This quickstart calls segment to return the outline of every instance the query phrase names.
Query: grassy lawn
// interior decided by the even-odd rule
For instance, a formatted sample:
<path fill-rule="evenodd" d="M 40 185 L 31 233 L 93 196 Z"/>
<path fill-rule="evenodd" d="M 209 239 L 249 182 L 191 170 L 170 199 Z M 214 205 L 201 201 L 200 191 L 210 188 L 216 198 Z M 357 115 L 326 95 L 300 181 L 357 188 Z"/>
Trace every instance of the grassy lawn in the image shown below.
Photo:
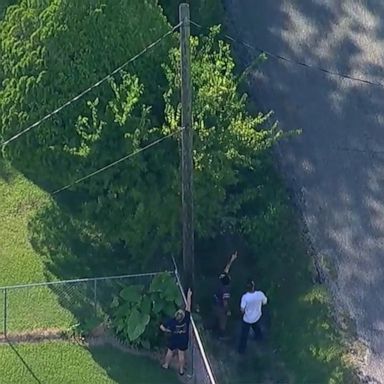
<path fill-rule="evenodd" d="M 122 383 L 176 383 L 176 375 L 172 372 L 163 372 L 156 362 L 117 351 L 110 347 L 93 347 L 89 349 L 66 342 L 49 342 L 38 344 L 0 345 L 0 383 L 8 384 L 49 383 Z M 31 236 L 34 232 L 30 224 L 39 213 L 47 211 L 52 204 L 49 196 L 8 166 L 0 161 L 0 286 L 24 284 L 62 277 L 51 272 L 47 266 L 52 264 L 48 253 L 41 252 L 31 245 Z M 71 298 L 81 294 L 80 290 L 67 287 L 57 296 L 52 289 L 45 287 L 40 288 L 9 290 L 7 294 L 8 302 L 8 332 L 29 331 L 39 328 L 67 328 L 75 322 L 73 313 L 65 305 L 65 297 Z M 80 273 L 92 275 L 94 271 L 87 272 L 83 266 L 78 270 L 69 268 L 80 263 L 68 263 L 68 273 L 73 273 L 65 278 L 77 277 Z M 0 291 L 0 334 L 3 329 L 3 296 Z M 62 250 L 57 248 L 55 252 L 61 256 Z M 103 265 L 97 266 L 102 269 Z"/>
<path fill-rule="evenodd" d="M 82 346 L 60 341 L 61 342 L 49 342 L 38 344 L 28 344 L 6 345 L 0 346 L 1 373 L 0 384 L 26 384 L 45 383 L 76 384 L 80 383 L 107 384 L 117 383 L 122 384 L 168 384 L 177 383 L 176 373 L 162 370 L 157 363 L 147 359 L 130 355 L 119 351 L 111 347 L 96 347 L 86 348 Z"/>
<path fill-rule="evenodd" d="M 37 187 L 3 163 L 0 163 L 0 258 L 1 262 L 0 275 L 0 286 L 21 284 L 45 281 L 47 277 L 43 258 L 35 252 L 30 243 L 29 234 L 29 222 L 37 211 L 49 203 L 49 197 Z M 59 305 L 57 296 L 47 287 L 30 289 L 20 289 L 8 291 L 8 332 L 32 330 L 36 328 L 67 327 L 74 322 L 72 314 Z M 3 314 L 3 304 L 4 296 L 0 294 L 0 313 L 1 319 Z"/>

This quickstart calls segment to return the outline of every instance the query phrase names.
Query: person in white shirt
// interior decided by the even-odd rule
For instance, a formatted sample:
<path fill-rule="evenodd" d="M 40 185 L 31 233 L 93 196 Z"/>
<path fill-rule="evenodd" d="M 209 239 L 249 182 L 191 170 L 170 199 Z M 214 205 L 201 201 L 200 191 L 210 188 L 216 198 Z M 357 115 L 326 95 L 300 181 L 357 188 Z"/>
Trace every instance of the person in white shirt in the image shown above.
<path fill-rule="evenodd" d="M 263 292 L 255 290 L 255 284 L 253 280 L 249 280 L 247 284 L 247 292 L 242 296 L 240 308 L 243 315 L 241 331 L 240 341 L 238 350 L 241 354 L 245 352 L 250 328 L 252 327 L 256 337 L 261 337 L 261 331 L 258 322 L 262 315 L 262 306 L 267 304 L 267 298 Z"/>

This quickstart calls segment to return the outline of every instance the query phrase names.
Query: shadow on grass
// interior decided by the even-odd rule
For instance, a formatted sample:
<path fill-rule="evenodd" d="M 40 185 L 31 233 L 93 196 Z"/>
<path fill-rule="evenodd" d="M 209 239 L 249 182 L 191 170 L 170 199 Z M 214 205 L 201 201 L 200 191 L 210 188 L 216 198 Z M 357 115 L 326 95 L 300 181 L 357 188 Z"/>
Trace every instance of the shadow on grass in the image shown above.
<path fill-rule="evenodd" d="M 36 252 L 42 256 L 46 266 L 48 279 L 54 278 L 64 280 L 97 276 L 106 276 L 120 273 L 126 265 L 123 257 L 119 257 L 108 243 L 104 243 L 102 236 L 91 225 L 80 220 L 76 219 L 64 210 L 60 209 L 57 205 L 53 204 L 45 207 L 33 218 L 29 224 L 29 228 L 31 243 Z"/>
<path fill-rule="evenodd" d="M 35 251 L 41 255 L 46 267 L 46 280 L 71 280 L 76 279 L 120 275 L 138 272 L 132 264 L 128 263 L 128 259 L 118 247 L 110 245 L 92 225 L 75 218 L 73 214 L 66 211 L 54 204 L 42 208 L 29 223 L 29 230 L 31 243 Z M 94 281 L 78 282 L 52 285 L 51 289 L 57 298 L 59 305 L 73 314 L 79 326 L 75 326 L 73 330 L 89 332 L 100 324 L 109 313 L 113 297 L 121 290 L 121 284 L 137 284 L 145 281 L 134 278 L 120 280 L 106 280 L 98 281 L 96 287 Z M 163 375 L 159 368 L 149 360 L 135 356 L 129 356 L 111 347 L 91 347 L 90 351 L 95 359 L 107 372 L 110 377 L 119 383 L 127 383 L 127 365 L 134 361 L 129 368 L 129 382 L 141 383 L 172 383 L 171 376 L 166 380 L 160 380 Z"/>
<path fill-rule="evenodd" d="M 176 373 L 170 370 L 166 371 L 161 368 L 159 363 L 150 359 L 121 352 L 110 346 L 93 346 L 88 348 L 94 360 L 105 369 L 111 379 L 120 384 L 132 383 L 139 384 L 145 384 L 149 383 L 154 384 L 166 384 L 179 383 Z"/>
<path fill-rule="evenodd" d="M 8 183 L 11 181 L 14 176 L 14 171 L 12 172 L 11 168 L 5 160 L 1 158 L 1 153 L 0 155 L 0 180 L 2 180 Z"/>
<path fill-rule="evenodd" d="M 34 379 L 36 383 L 41 384 L 43 383 L 40 380 L 33 371 L 32 369 L 22 356 L 18 351 L 14 345 L 10 342 L 8 342 L 8 344 L 12 350 L 17 356 L 20 360 L 21 362 L 33 378 Z"/>
<path fill-rule="evenodd" d="M 36 252 L 40 254 L 46 266 L 46 280 L 68 280 L 121 274 L 124 269 L 124 258 L 118 258 L 108 244 L 104 245 L 102 239 L 91 226 L 73 218 L 70 214 L 60 209 L 56 204 L 52 204 L 39 211 L 29 224 L 29 228 L 31 243 Z M 70 283 L 62 285 L 54 285 L 50 287 L 57 297 L 60 305 L 70 311 L 80 323 L 85 323 L 95 316 L 95 287 L 93 282 Z"/>

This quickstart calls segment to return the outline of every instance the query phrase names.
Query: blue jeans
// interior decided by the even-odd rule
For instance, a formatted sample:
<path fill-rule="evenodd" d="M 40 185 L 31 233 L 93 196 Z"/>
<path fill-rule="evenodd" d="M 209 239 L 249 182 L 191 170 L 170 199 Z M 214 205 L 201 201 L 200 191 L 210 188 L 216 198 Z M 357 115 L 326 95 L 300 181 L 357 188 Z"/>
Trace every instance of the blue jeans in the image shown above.
<path fill-rule="evenodd" d="M 252 324 L 248 323 L 246 323 L 243 319 L 242 323 L 241 328 L 240 340 L 238 349 L 239 353 L 244 353 L 246 349 L 249 332 L 251 326 L 255 334 L 255 338 L 257 339 L 261 339 L 262 337 L 261 330 L 259 326 L 258 322 Z"/>

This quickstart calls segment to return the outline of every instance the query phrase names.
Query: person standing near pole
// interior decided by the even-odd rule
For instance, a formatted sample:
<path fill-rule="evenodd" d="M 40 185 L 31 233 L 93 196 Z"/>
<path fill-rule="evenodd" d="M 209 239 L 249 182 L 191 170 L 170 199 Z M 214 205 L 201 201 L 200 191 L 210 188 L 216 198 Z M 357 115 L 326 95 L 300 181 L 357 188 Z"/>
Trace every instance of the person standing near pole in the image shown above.
<path fill-rule="evenodd" d="M 241 301 L 240 308 L 243 315 L 241 330 L 240 340 L 238 350 L 240 354 L 245 353 L 250 328 L 252 328 L 255 334 L 256 338 L 261 338 L 261 331 L 258 322 L 262 315 L 262 306 L 267 304 L 267 298 L 265 294 L 261 291 L 255 290 L 255 285 L 254 281 L 250 279 L 247 283 L 247 292 L 242 296 Z"/>
<path fill-rule="evenodd" d="M 219 286 L 216 291 L 214 295 L 214 306 L 215 328 L 218 332 L 219 339 L 225 336 L 226 327 L 227 323 L 227 319 L 230 313 L 229 302 L 230 296 L 230 285 L 231 279 L 229 274 L 231 266 L 238 256 L 237 251 L 235 251 L 226 265 L 223 271 L 219 277 Z"/>
<path fill-rule="evenodd" d="M 188 348 L 189 340 L 189 330 L 191 319 L 191 309 L 192 293 L 191 289 L 188 289 L 185 311 L 181 309 L 177 310 L 173 318 L 160 325 L 160 330 L 170 335 L 169 336 L 167 350 L 164 363 L 162 367 L 167 370 L 175 352 L 177 352 L 179 364 L 179 374 L 184 376 L 185 362 L 185 352 Z"/>

